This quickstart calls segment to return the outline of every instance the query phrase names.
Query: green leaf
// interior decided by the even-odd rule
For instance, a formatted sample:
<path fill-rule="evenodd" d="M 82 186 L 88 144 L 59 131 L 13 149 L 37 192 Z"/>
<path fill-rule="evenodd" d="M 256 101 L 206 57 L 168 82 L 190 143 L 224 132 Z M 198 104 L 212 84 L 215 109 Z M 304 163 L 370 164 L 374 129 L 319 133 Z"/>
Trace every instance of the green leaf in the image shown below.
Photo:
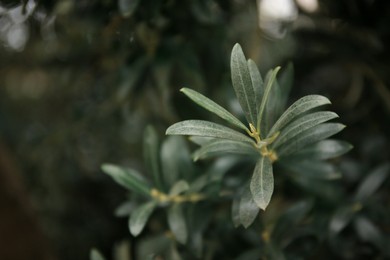
<path fill-rule="evenodd" d="M 166 132 L 167 135 L 190 135 L 199 136 L 210 137 L 240 141 L 252 143 L 255 142 L 251 138 L 241 133 L 229 128 L 212 122 L 200 120 L 187 120 L 176 123 L 168 128 Z"/>
<path fill-rule="evenodd" d="M 265 210 L 269 203 L 273 192 L 274 186 L 274 181 L 273 177 L 272 164 L 268 157 L 261 157 L 256 164 L 252 177 L 250 185 L 250 189 L 252 193 L 253 198 L 255 202 L 261 209 Z"/>
<path fill-rule="evenodd" d="M 105 260 L 104 256 L 96 249 L 94 248 L 92 248 L 90 252 L 90 260 Z"/>
<path fill-rule="evenodd" d="M 363 180 L 356 193 L 355 198 L 355 199 L 360 200 L 365 200 L 377 191 L 380 186 L 384 181 L 387 177 L 390 171 L 390 164 L 386 162 L 386 164 L 380 166 L 373 171 Z"/>
<path fill-rule="evenodd" d="M 280 103 L 281 99 L 281 90 L 279 85 L 277 79 L 275 79 L 270 90 L 263 114 L 263 117 L 261 121 L 261 126 L 260 124 L 262 136 L 264 139 L 267 135 L 267 134 L 272 126 L 284 111 L 284 107 L 282 107 Z M 272 73 L 272 71 L 271 70 L 268 74 Z"/>
<path fill-rule="evenodd" d="M 358 216 L 354 221 L 354 226 L 360 238 L 365 242 L 369 242 L 376 246 L 380 249 L 382 249 L 385 244 L 384 238 L 381 232 L 370 220 L 365 217 L 361 216 Z"/>
<path fill-rule="evenodd" d="M 306 200 L 308 201 L 301 201 L 288 208 L 279 218 L 272 233 L 272 236 L 275 241 L 281 242 L 285 236 L 286 233 L 291 230 L 299 224 L 307 214 L 313 206 L 313 202 L 310 200 Z"/>
<path fill-rule="evenodd" d="M 129 17 L 133 14 L 137 7 L 139 3 L 139 0 L 118 0 L 118 6 L 121 14 L 125 17 Z"/>
<path fill-rule="evenodd" d="M 159 143 L 157 134 L 155 130 L 152 126 L 148 126 L 145 130 L 144 136 L 144 140 L 143 149 L 145 161 L 146 166 L 149 172 L 152 174 L 154 182 L 157 188 L 161 190 L 163 189 L 159 162 Z"/>
<path fill-rule="evenodd" d="M 332 164 L 326 162 L 314 160 L 294 160 L 289 158 L 287 161 L 282 160 L 281 162 L 282 166 L 290 170 L 299 174 L 303 177 L 319 179 L 327 180 L 331 180 L 341 178 L 341 175 Z"/>
<path fill-rule="evenodd" d="M 330 220 L 329 225 L 329 231 L 331 236 L 334 236 L 341 232 L 350 222 L 353 217 L 356 213 L 353 206 L 351 205 L 345 205 L 347 206 L 340 207 L 333 215 Z"/>
<path fill-rule="evenodd" d="M 243 194 L 241 196 L 239 206 L 239 215 L 240 223 L 246 228 L 248 228 L 254 221 L 259 212 L 259 206 L 254 202 L 253 197 L 248 183 L 243 190 Z"/>
<path fill-rule="evenodd" d="M 188 234 L 187 233 L 187 226 L 184 217 L 183 209 L 182 204 L 173 204 L 168 210 L 168 223 L 170 228 L 178 242 L 184 244 L 186 243 Z"/>
<path fill-rule="evenodd" d="M 246 118 L 249 123 L 255 124 L 256 122 L 257 111 L 256 100 L 255 92 L 252 83 L 251 76 L 249 71 L 247 62 L 244 54 L 240 45 L 237 43 L 233 48 L 231 56 L 231 74 L 233 87 L 239 102 L 244 112 Z"/>
<path fill-rule="evenodd" d="M 307 145 L 317 142 L 333 135 L 339 132 L 345 128 L 345 125 L 337 123 L 326 123 L 315 126 L 300 133 L 280 147 L 276 150 L 279 157 L 286 156 L 295 152 L 299 150 Z"/>
<path fill-rule="evenodd" d="M 297 159 L 300 158 L 309 158 L 315 160 L 325 160 L 337 157 L 342 155 L 346 153 L 354 147 L 347 142 L 339 140 L 327 139 L 328 140 L 323 140 L 306 147 L 301 150 L 296 152 L 292 157 Z"/>
<path fill-rule="evenodd" d="M 198 136 L 190 136 L 188 139 L 192 142 L 200 146 L 204 145 L 213 141 L 217 139 L 214 138 Z"/>
<path fill-rule="evenodd" d="M 309 95 L 301 98 L 294 103 L 284 112 L 273 126 L 267 136 L 267 138 L 271 136 L 282 129 L 282 128 L 295 119 L 303 113 L 312 109 L 319 106 L 320 106 L 332 103 L 326 97 L 318 95 Z"/>
<path fill-rule="evenodd" d="M 180 194 L 188 190 L 189 188 L 189 186 L 187 182 L 183 180 L 180 180 L 175 183 L 170 190 L 169 194 L 172 196 L 175 196 Z"/>
<path fill-rule="evenodd" d="M 205 96 L 191 89 L 186 88 L 182 88 L 181 91 L 197 104 L 209 111 L 215 114 L 223 119 L 239 128 L 240 128 L 246 131 L 249 131 L 247 127 L 238 119 L 224 108 L 219 105 Z"/>
<path fill-rule="evenodd" d="M 150 201 L 140 206 L 134 210 L 130 216 L 129 221 L 129 228 L 130 232 L 133 236 L 137 236 L 141 233 L 145 226 L 149 218 L 157 205 L 157 201 Z"/>
<path fill-rule="evenodd" d="M 337 113 L 325 111 L 327 112 L 319 112 L 311 113 L 299 118 L 286 126 L 272 145 L 272 148 L 275 149 L 296 136 L 302 132 L 315 126 L 330 120 L 338 117 Z"/>
<path fill-rule="evenodd" d="M 192 166 L 192 162 L 190 154 L 186 146 L 185 140 L 181 137 L 171 136 L 167 138 L 162 144 L 160 156 L 161 156 L 162 168 L 163 178 L 165 186 L 165 192 L 178 180 L 182 178 L 184 174 L 188 177 L 191 177 L 192 174 L 194 174 Z"/>
<path fill-rule="evenodd" d="M 292 63 L 290 61 L 287 66 L 280 74 L 279 80 L 278 80 L 281 92 L 280 94 L 281 94 L 279 102 L 281 109 L 285 109 L 288 99 L 288 97 L 294 81 L 294 68 Z"/>
<path fill-rule="evenodd" d="M 151 187 L 140 174 L 136 171 L 132 169 L 119 167 L 115 165 L 109 164 L 103 164 L 101 168 L 103 172 L 104 172 L 113 178 L 115 182 L 126 188 L 139 194 L 150 196 L 149 195 Z"/>
<path fill-rule="evenodd" d="M 216 140 L 204 145 L 193 153 L 193 157 L 194 161 L 201 159 L 209 158 L 215 156 L 223 154 L 236 154 L 254 156 L 258 156 L 259 154 L 257 150 L 255 149 L 254 145 L 246 142 L 242 142 L 230 140 Z"/>
<path fill-rule="evenodd" d="M 240 198 L 235 198 L 232 203 L 232 207 L 231 211 L 233 224 L 235 228 L 239 227 L 241 225 L 240 212 L 239 213 L 240 207 Z"/>
<path fill-rule="evenodd" d="M 268 102 L 269 96 L 271 92 L 272 88 L 275 84 L 274 84 L 276 77 L 277 74 L 280 69 L 280 67 L 276 67 L 275 69 L 270 71 L 266 76 L 264 86 L 265 84 L 265 89 L 257 116 L 257 129 L 262 129 L 260 130 L 264 131 L 264 121 L 263 123 L 265 109 Z M 262 134 L 261 138 L 262 137 L 266 136 L 265 133 L 260 133 Z"/>
<path fill-rule="evenodd" d="M 247 61 L 248 65 L 249 71 L 251 78 L 252 84 L 254 91 L 256 103 L 256 107 L 259 108 L 261 103 L 261 101 L 264 91 L 263 84 L 263 80 L 256 64 L 253 60 L 250 59 Z"/>

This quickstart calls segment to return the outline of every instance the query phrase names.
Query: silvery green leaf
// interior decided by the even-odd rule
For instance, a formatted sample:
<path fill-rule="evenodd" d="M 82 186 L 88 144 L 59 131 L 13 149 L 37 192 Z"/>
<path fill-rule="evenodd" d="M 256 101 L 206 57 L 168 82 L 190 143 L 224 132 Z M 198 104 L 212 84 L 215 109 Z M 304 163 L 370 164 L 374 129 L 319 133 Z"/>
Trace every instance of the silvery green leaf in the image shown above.
<path fill-rule="evenodd" d="M 175 203 L 170 207 L 169 208 L 167 214 L 169 226 L 175 237 L 180 243 L 184 244 L 186 243 L 188 234 L 187 233 L 187 227 L 184 216 L 182 204 Z"/>
<path fill-rule="evenodd" d="M 252 143 L 255 142 L 249 137 L 243 134 L 232 129 L 212 122 L 200 120 L 185 120 L 187 121 L 182 121 L 174 124 L 169 127 L 166 131 L 166 135 L 189 135 L 209 137 L 219 138 Z"/>
<path fill-rule="evenodd" d="M 256 98 L 254 89 L 252 83 L 251 76 L 249 71 L 247 62 L 244 54 L 240 45 L 237 43 L 233 48 L 231 56 L 231 74 L 233 87 L 236 94 L 238 100 L 244 112 L 246 118 L 249 123 L 255 124 L 256 122 L 257 113 Z"/>
<path fill-rule="evenodd" d="M 281 67 L 276 67 L 275 69 L 270 71 L 266 76 L 264 83 L 264 92 L 258 112 L 257 117 L 257 121 L 256 128 L 261 130 L 261 132 L 265 129 L 263 119 L 264 121 L 264 115 L 267 103 L 268 103 L 269 96 L 271 92 L 273 86 L 275 86 L 275 84 L 276 76 Z M 261 133 L 262 137 L 262 138 L 266 136 L 264 133 Z"/>
<path fill-rule="evenodd" d="M 242 142 L 230 140 L 226 140 L 216 140 L 208 143 L 204 145 L 198 149 L 193 153 L 193 157 L 194 161 L 201 159 L 209 158 L 215 156 L 223 154 L 234 154 L 254 156 L 258 156 L 259 154 L 254 145 L 246 142 Z"/>
<path fill-rule="evenodd" d="M 239 215 L 240 223 L 246 228 L 248 228 L 254 221 L 259 212 L 259 207 L 255 202 L 254 200 L 248 183 L 243 190 L 243 192 L 240 199 L 239 208 Z"/>
<path fill-rule="evenodd" d="M 209 137 L 195 136 L 191 136 L 190 135 L 189 140 L 192 142 L 200 146 L 204 145 L 208 143 L 217 140 L 214 138 Z"/>
<path fill-rule="evenodd" d="M 296 136 L 300 133 L 315 126 L 330 120 L 338 117 L 337 113 L 331 112 L 326 111 L 324 112 L 317 112 L 308 114 L 301 117 L 294 121 L 289 124 L 283 129 L 278 137 L 272 145 L 272 148 L 275 149 Z"/>
<path fill-rule="evenodd" d="M 319 106 L 320 106 L 332 103 L 326 97 L 318 95 L 309 95 L 301 98 L 294 103 L 284 112 L 273 126 L 267 136 L 267 138 L 271 136 L 282 129 L 282 128 L 295 119 L 303 113 L 312 109 Z"/>
<path fill-rule="evenodd" d="M 315 160 L 325 160 L 337 157 L 342 155 L 346 153 L 354 147 L 347 142 L 339 140 L 327 139 L 328 140 L 323 140 L 306 147 L 299 151 L 298 151 L 291 156 L 294 158 L 309 158 Z"/>
<path fill-rule="evenodd" d="M 139 3 L 139 0 L 118 0 L 118 5 L 120 13 L 125 17 L 129 17 L 133 14 L 137 7 Z"/>
<path fill-rule="evenodd" d="M 153 177 L 154 182 L 156 186 L 158 189 L 162 189 L 162 184 L 160 168 L 159 161 L 159 142 L 158 137 L 156 131 L 152 126 L 148 126 L 145 130 L 144 137 L 144 142 L 143 146 L 144 158 L 146 166 L 148 170 Z"/>
<path fill-rule="evenodd" d="M 105 258 L 103 256 L 97 249 L 93 248 L 92 250 L 91 248 L 90 255 L 90 260 L 105 260 Z"/>
<path fill-rule="evenodd" d="M 337 209 L 336 211 L 331 218 L 329 224 L 329 231 L 331 236 L 335 236 L 336 235 L 344 229 L 350 222 L 353 217 L 356 213 L 351 205 L 346 205 Z"/>
<path fill-rule="evenodd" d="M 256 107 L 259 108 L 264 91 L 263 82 L 263 80 L 256 64 L 253 60 L 249 59 L 247 63 L 248 63 L 249 72 L 251 77 L 252 83 L 252 84 L 254 91 L 256 103 Z"/>
<path fill-rule="evenodd" d="M 358 216 L 354 221 L 354 226 L 360 238 L 365 242 L 369 242 L 381 249 L 385 244 L 384 238 L 379 228 L 374 225 L 374 223 L 367 218 L 362 216 Z"/>
<path fill-rule="evenodd" d="M 189 185 L 186 181 L 182 180 L 180 180 L 175 183 L 170 190 L 169 194 L 172 196 L 175 196 L 180 194 L 188 190 L 189 189 Z"/>
<path fill-rule="evenodd" d="M 253 173 L 250 185 L 250 189 L 252 193 L 253 198 L 255 202 L 261 209 L 265 210 L 269 203 L 274 189 L 274 181 L 273 177 L 272 164 L 268 157 L 261 157 L 257 162 Z"/>
<path fill-rule="evenodd" d="M 187 88 L 182 88 L 181 91 L 197 104 L 209 111 L 215 114 L 223 119 L 239 128 L 240 128 L 246 131 L 249 129 L 238 119 L 224 108 L 219 105 L 205 96 L 191 89 Z"/>
<path fill-rule="evenodd" d="M 282 160 L 281 163 L 283 167 L 288 169 L 291 171 L 299 173 L 303 177 L 319 179 L 327 180 L 331 180 L 341 178 L 341 173 L 330 163 L 321 161 L 313 160 L 296 160 L 290 159 L 286 161 Z"/>
<path fill-rule="evenodd" d="M 104 172 L 113 178 L 115 182 L 128 189 L 137 193 L 149 196 L 150 186 L 142 176 L 136 171 L 132 169 L 120 167 L 112 164 L 103 164 L 101 168 L 103 172 Z"/>
<path fill-rule="evenodd" d="M 360 185 L 356 193 L 355 198 L 358 200 L 364 200 L 371 196 L 375 191 L 377 191 L 380 186 L 384 181 L 389 174 L 390 170 L 390 164 L 386 162 L 386 164 L 380 166 L 373 171 L 367 176 L 365 178 Z"/>
<path fill-rule="evenodd" d="M 325 123 L 313 127 L 302 132 L 297 135 L 293 138 L 290 139 L 276 150 L 279 157 L 286 156 L 295 152 L 299 150 L 307 145 L 320 141 L 329 137 L 339 132 L 345 128 L 345 125 L 337 123 Z"/>
<path fill-rule="evenodd" d="M 135 209 L 130 216 L 129 221 L 129 228 L 130 232 L 133 236 L 137 236 L 141 233 L 144 228 L 147 221 L 157 205 L 157 202 L 153 200 L 142 205 Z"/>

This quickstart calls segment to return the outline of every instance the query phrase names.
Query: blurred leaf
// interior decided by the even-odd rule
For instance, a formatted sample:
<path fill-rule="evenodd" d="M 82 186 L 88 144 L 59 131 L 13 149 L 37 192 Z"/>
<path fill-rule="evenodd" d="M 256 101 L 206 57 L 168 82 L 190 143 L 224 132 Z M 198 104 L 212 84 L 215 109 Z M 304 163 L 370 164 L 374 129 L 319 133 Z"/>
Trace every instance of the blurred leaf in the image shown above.
<path fill-rule="evenodd" d="M 266 246 L 266 259 L 273 259 L 282 260 L 286 259 L 283 252 L 278 246 L 273 243 L 268 243 Z"/>
<path fill-rule="evenodd" d="M 168 254 L 166 259 L 173 260 L 181 260 L 182 258 L 179 253 L 177 247 L 176 249 L 176 245 L 172 243 L 169 249 Z"/>
<path fill-rule="evenodd" d="M 307 145 L 320 141 L 337 133 L 344 129 L 346 126 L 338 123 L 325 123 L 313 127 L 302 132 L 297 135 L 291 139 L 282 146 L 277 149 L 277 154 L 281 157 L 289 155 L 299 150 Z"/>
<path fill-rule="evenodd" d="M 272 235 L 273 239 L 280 244 L 287 232 L 291 231 L 295 227 L 298 225 L 312 208 L 313 206 L 313 201 L 309 200 L 301 201 L 293 205 L 286 210 L 279 218 L 273 230 Z"/>
<path fill-rule="evenodd" d="M 334 213 L 330 220 L 329 224 L 330 234 L 333 236 L 338 234 L 339 233 L 349 224 L 353 217 L 356 213 L 353 206 L 349 204 L 341 207 Z"/>
<path fill-rule="evenodd" d="M 256 107 L 259 108 L 261 103 L 262 98 L 264 91 L 263 80 L 260 73 L 258 68 L 256 64 L 253 60 L 250 59 L 247 61 L 248 65 L 249 71 L 251 78 L 252 83 L 254 91 L 256 103 Z"/>
<path fill-rule="evenodd" d="M 131 201 L 127 201 L 119 205 L 115 210 L 115 216 L 120 217 L 125 217 L 129 216 L 133 209 L 134 209 L 134 205 Z"/>
<path fill-rule="evenodd" d="M 246 251 L 240 254 L 235 260 L 247 260 L 262 259 L 262 254 L 261 250 L 257 249 L 252 249 L 247 251 Z"/>
<path fill-rule="evenodd" d="M 332 103 L 326 97 L 318 95 L 309 95 L 301 98 L 295 102 L 284 112 L 273 126 L 267 136 L 270 137 L 278 131 L 279 131 L 289 123 L 294 120 L 305 112 L 317 107 Z"/>
<path fill-rule="evenodd" d="M 264 120 L 264 114 L 266 111 L 266 109 L 269 97 L 272 89 L 275 84 L 276 76 L 278 72 L 280 69 L 280 67 L 276 67 L 276 68 L 267 73 L 264 83 L 264 92 L 259 109 L 257 116 L 257 118 L 256 129 L 259 130 L 262 135 L 263 140 L 267 135 L 266 120 Z"/>
<path fill-rule="evenodd" d="M 250 144 L 245 142 L 241 142 L 230 140 L 216 140 L 204 145 L 193 153 L 193 157 L 194 161 L 198 160 L 212 157 L 225 154 L 236 154 L 254 156 L 258 156 L 259 154 L 255 148 L 253 144 Z"/>
<path fill-rule="evenodd" d="M 296 136 L 300 133 L 305 131 L 315 126 L 330 120 L 338 117 L 337 113 L 327 112 L 318 112 L 305 115 L 294 121 L 286 126 L 280 133 L 280 134 L 273 144 L 272 146 L 274 149 L 282 145 Z"/>
<path fill-rule="evenodd" d="M 239 227 L 241 225 L 240 212 L 240 203 L 241 199 L 239 198 L 234 198 L 232 202 L 232 206 L 231 211 L 233 224 L 235 228 Z"/>
<path fill-rule="evenodd" d="M 164 183 L 166 187 L 166 191 L 180 179 L 184 177 L 188 179 L 192 176 L 193 172 L 193 166 L 190 155 L 183 138 L 175 136 L 171 136 L 166 139 L 162 144 L 160 156 L 161 156 L 162 168 Z M 181 176 L 184 174 L 185 172 L 185 176 Z"/>
<path fill-rule="evenodd" d="M 231 74 L 233 87 L 238 100 L 244 112 L 246 118 L 249 123 L 256 124 L 257 116 L 257 107 L 255 91 L 254 87 L 252 84 L 251 76 L 249 71 L 247 62 L 244 54 L 240 45 L 236 43 L 233 48 L 231 55 Z"/>
<path fill-rule="evenodd" d="M 241 196 L 239 204 L 239 213 L 240 223 L 246 228 L 247 228 L 252 224 L 259 212 L 259 208 L 258 206 L 253 199 L 253 198 L 252 194 L 250 190 L 249 183 L 248 183 L 243 190 L 243 194 Z"/>
<path fill-rule="evenodd" d="M 255 202 L 261 209 L 265 210 L 269 203 L 273 192 L 274 186 L 274 182 L 272 168 L 272 164 L 268 157 L 261 157 L 256 164 L 252 177 L 250 185 L 250 189 L 252 193 Z"/>
<path fill-rule="evenodd" d="M 357 216 L 355 220 L 354 221 L 354 226 L 360 238 L 365 242 L 369 242 L 376 246 L 377 246 L 378 249 L 382 249 L 384 245 L 383 242 L 385 241 L 381 232 L 370 220 L 365 217 L 361 216 Z"/>
<path fill-rule="evenodd" d="M 387 163 L 381 166 L 380 166 L 373 171 L 363 180 L 356 193 L 355 198 L 355 199 L 360 200 L 360 201 L 365 200 L 377 191 L 377 190 L 387 177 L 389 173 L 390 169 L 390 164 L 388 163 Z"/>
<path fill-rule="evenodd" d="M 180 204 L 176 203 L 169 207 L 168 210 L 167 214 L 168 218 L 168 222 L 170 229 L 173 233 L 178 242 L 185 244 L 187 240 L 188 233 L 187 232 L 187 227 L 184 216 L 182 203 Z"/>
<path fill-rule="evenodd" d="M 218 138 L 227 139 L 238 141 L 247 142 L 253 143 L 253 140 L 247 136 L 241 133 L 224 126 L 212 122 L 200 120 L 187 120 L 176 123 L 168 128 L 166 131 L 166 135 L 190 135 L 210 137 Z"/>
<path fill-rule="evenodd" d="M 171 196 L 175 196 L 180 194 L 188 190 L 189 188 L 189 186 L 187 182 L 183 180 L 179 180 L 181 181 L 177 181 L 171 188 L 169 193 Z"/>
<path fill-rule="evenodd" d="M 290 159 L 286 160 L 281 160 L 280 162 L 282 166 L 294 172 L 299 172 L 302 177 L 304 176 L 308 178 L 313 178 L 326 180 L 330 180 L 340 178 L 341 174 L 332 164 L 325 162 L 314 160 L 297 160 Z"/>
<path fill-rule="evenodd" d="M 105 260 L 105 258 L 103 256 L 97 249 L 93 248 L 92 250 L 91 248 L 90 255 L 90 260 Z"/>
<path fill-rule="evenodd" d="M 144 195 L 149 196 L 150 186 L 140 174 L 136 171 L 132 169 L 119 167 L 115 165 L 109 164 L 103 164 L 101 168 L 103 172 L 104 172 L 113 178 L 117 183 L 126 188 L 137 193 Z"/>
<path fill-rule="evenodd" d="M 140 241 L 136 251 L 137 257 L 134 259 L 155 259 L 154 255 L 155 256 L 161 254 L 169 248 L 172 243 L 172 239 L 168 238 L 169 237 L 165 235 L 155 234 L 157 235 L 150 236 Z"/>
<path fill-rule="evenodd" d="M 352 145 L 344 141 L 339 140 L 327 139 L 328 140 L 323 140 L 308 146 L 298 151 L 291 156 L 291 158 L 305 158 L 315 160 L 325 160 L 337 157 L 342 155 L 346 153 L 352 149 Z"/>
<path fill-rule="evenodd" d="M 155 130 L 152 126 L 148 126 L 145 130 L 144 137 L 144 143 L 143 148 L 146 167 L 147 167 L 149 172 L 152 174 L 153 178 L 155 184 L 158 189 L 162 190 L 163 188 L 161 177 L 159 161 L 159 142 L 157 134 Z"/>
<path fill-rule="evenodd" d="M 242 130 L 248 131 L 248 128 L 238 119 L 224 108 L 217 104 L 213 101 L 201 94 L 191 89 L 186 88 L 182 88 L 181 91 L 197 104 L 209 111 L 217 115 L 223 119 L 239 128 L 244 129 Z"/>
<path fill-rule="evenodd" d="M 118 0 L 118 4 L 120 13 L 125 17 L 129 17 L 133 14 L 137 7 L 139 3 L 139 0 Z"/>
<path fill-rule="evenodd" d="M 272 126 L 280 116 L 284 110 L 284 107 L 281 107 L 280 103 L 281 97 L 281 91 L 280 87 L 276 78 L 275 79 L 271 88 L 265 108 L 263 115 L 261 130 L 263 134 L 263 137 L 265 137 Z M 272 69 L 271 71 L 268 73 L 272 73 Z"/>
<path fill-rule="evenodd" d="M 283 109 L 285 109 L 290 91 L 292 87 L 294 79 L 294 70 L 293 63 L 289 62 L 286 68 L 280 74 L 279 80 L 278 80 L 281 91 L 280 99 L 279 102 L 279 106 Z"/>
<path fill-rule="evenodd" d="M 157 206 L 157 202 L 155 201 L 150 201 L 140 206 L 134 210 L 130 216 L 129 221 L 129 228 L 130 232 L 133 236 L 137 236 L 141 233 L 145 226 L 150 216 L 153 212 L 156 206 Z"/>

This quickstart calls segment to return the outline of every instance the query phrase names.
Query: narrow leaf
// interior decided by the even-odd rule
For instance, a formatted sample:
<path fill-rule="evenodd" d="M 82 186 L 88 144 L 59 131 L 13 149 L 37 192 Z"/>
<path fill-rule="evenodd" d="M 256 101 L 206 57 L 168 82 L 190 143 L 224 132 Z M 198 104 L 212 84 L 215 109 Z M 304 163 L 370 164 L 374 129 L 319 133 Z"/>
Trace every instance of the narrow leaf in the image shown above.
<path fill-rule="evenodd" d="M 252 194 L 250 190 L 249 183 L 246 185 L 241 196 L 239 206 L 239 213 L 240 223 L 246 228 L 248 228 L 254 221 L 259 212 L 259 207 L 255 202 L 253 199 Z"/>
<path fill-rule="evenodd" d="M 130 232 L 133 236 L 137 236 L 141 233 L 145 226 L 150 216 L 158 203 L 155 201 L 150 201 L 142 205 L 134 210 L 131 215 L 129 219 L 129 228 Z"/>
<path fill-rule="evenodd" d="M 159 142 L 158 137 L 156 131 L 152 126 L 148 126 L 145 130 L 144 137 L 144 141 L 143 148 L 145 163 L 148 170 L 153 177 L 154 182 L 157 188 L 161 190 L 162 190 L 162 184 L 160 168 L 159 161 Z"/>
<path fill-rule="evenodd" d="M 251 76 L 252 84 L 254 91 L 256 103 L 256 107 L 259 108 L 264 91 L 263 84 L 263 80 L 256 64 L 253 60 L 249 59 L 248 61 L 248 65 L 250 76 Z"/>
<path fill-rule="evenodd" d="M 90 255 L 90 260 L 105 260 L 105 258 L 103 256 L 97 249 L 93 248 L 92 250 L 91 248 Z"/>
<path fill-rule="evenodd" d="M 257 129 L 261 129 L 263 119 L 265 110 L 268 100 L 270 94 L 273 86 L 274 86 L 274 82 L 277 74 L 280 69 L 280 67 L 276 67 L 275 69 L 269 72 L 266 76 L 264 85 L 265 87 L 264 93 L 261 102 L 259 110 L 257 116 Z M 264 133 L 262 133 L 262 137 L 265 137 Z"/>
<path fill-rule="evenodd" d="M 187 226 L 184 217 L 183 209 L 182 204 L 173 204 L 168 210 L 168 223 L 170 228 L 178 242 L 184 244 L 186 243 L 188 234 L 187 233 Z"/>
<path fill-rule="evenodd" d="M 280 74 L 279 80 L 278 80 L 281 92 L 281 94 L 279 102 L 282 109 L 285 109 L 290 91 L 292 87 L 294 79 L 293 77 L 294 75 L 294 68 L 292 63 L 290 61 L 287 66 Z"/>
<path fill-rule="evenodd" d="M 230 140 L 216 140 L 204 145 L 193 153 L 193 157 L 194 161 L 224 154 L 234 154 L 254 156 L 258 156 L 259 154 L 255 148 L 254 145 L 246 142 L 242 142 Z"/>
<path fill-rule="evenodd" d="M 356 193 L 355 198 L 358 200 L 364 200 L 371 196 L 375 191 L 377 191 L 380 186 L 384 181 L 389 174 L 390 170 L 390 164 L 388 163 L 387 163 L 377 168 L 372 172 L 363 180 Z"/>
<path fill-rule="evenodd" d="M 385 244 L 384 238 L 379 228 L 374 225 L 368 218 L 361 216 L 359 216 L 355 219 L 354 224 L 355 228 L 360 238 L 365 242 L 369 242 L 376 246 L 380 249 L 382 249 Z"/>
<path fill-rule="evenodd" d="M 172 196 L 175 196 L 180 194 L 188 190 L 189 188 L 189 186 L 187 182 L 183 180 L 180 180 L 175 183 L 170 190 L 169 194 Z"/>
<path fill-rule="evenodd" d="M 317 112 L 309 114 L 299 118 L 288 125 L 282 130 L 279 136 L 275 141 L 272 146 L 275 149 L 296 136 L 300 133 L 315 126 L 330 120 L 338 117 L 337 113 L 325 111 L 327 112 Z"/>
<path fill-rule="evenodd" d="M 276 150 L 279 157 L 285 156 L 291 154 L 308 145 L 322 140 L 335 134 L 339 132 L 345 128 L 345 125 L 337 123 L 324 123 L 326 124 L 321 124 L 302 132 L 287 142 Z"/>
<path fill-rule="evenodd" d="M 169 127 L 166 132 L 167 135 L 189 135 L 209 137 L 234 140 L 237 141 L 249 142 L 250 143 L 255 142 L 251 138 L 243 134 L 232 129 L 212 122 L 200 120 L 185 120 L 187 121 L 182 121 L 175 124 Z"/>
<path fill-rule="evenodd" d="M 301 98 L 294 103 L 284 112 L 273 126 L 267 136 L 268 137 L 272 136 L 272 135 L 278 131 L 279 131 L 285 126 L 296 118 L 303 113 L 312 109 L 316 107 L 332 103 L 326 97 L 318 95 L 309 95 Z"/>
<path fill-rule="evenodd" d="M 268 157 L 261 157 L 258 161 L 255 167 L 252 177 L 250 185 L 250 189 L 252 193 L 254 201 L 261 209 L 265 210 L 269 203 L 273 192 L 274 186 L 274 182 L 272 168 L 272 164 Z"/>
<path fill-rule="evenodd" d="M 356 212 L 351 205 L 345 205 L 336 210 L 336 211 L 331 218 L 329 224 L 329 231 L 331 236 L 335 236 L 336 235 L 344 229 L 350 222 L 353 217 L 356 213 Z"/>
<path fill-rule="evenodd" d="M 314 160 L 294 160 L 289 158 L 289 160 L 287 161 L 282 160 L 281 163 L 283 167 L 291 171 L 299 174 L 303 177 L 327 180 L 331 180 L 341 178 L 341 173 L 331 164 L 327 162 L 320 161 Z"/>
<path fill-rule="evenodd" d="M 182 88 L 181 91 L 197 104 L 209 111 L 215 114 L 221 118 L 241 129 L 248 131 L 248 128 L 238 119 L 224 108 L 219 105 L 205 96 L 191 89 L 187 88 Z"/>
<path fill-rule="evenodd" d="M 235 228 L 239 227 L 241 224 L 239 209 L 240 209 L 240 198 L 235 198 L 232 203 L 232 207 L 231 211 L 233 224 Z"/>
<path fill-rule="evenodd" d="M 149 196 L 150 186 L 140 174 L 136 171 L 132 169 L 120 167 L 110 164 L 103 164 L 101 168 L 103 172 L 104 172 L 113 178 L 115 182 L 128 189 L 137 193 Z"/>
<path fill-rule="evenodd" d="M 293 158 L 309 158 L 315 160 L 325 160 L 337 157 L 342 155 L 346 153 L 354 147 L 347 142 L 339 140 L 327 139 L 328 140 L 323 140 L 313 144 L 297 152 L 293 156 L 292 154 Z"/>
<path fill-rule="evenodd" d="M 231 56 L 231 74 L 233 87 L 239 102 L 249 123 L 255 124 L 256 122 L 257 110 L 255 93 L 252 84 L 251 76 L 249 71 L 247 62 L 244 54 L 240 45 L 237 43 L 233 48 Z"/>

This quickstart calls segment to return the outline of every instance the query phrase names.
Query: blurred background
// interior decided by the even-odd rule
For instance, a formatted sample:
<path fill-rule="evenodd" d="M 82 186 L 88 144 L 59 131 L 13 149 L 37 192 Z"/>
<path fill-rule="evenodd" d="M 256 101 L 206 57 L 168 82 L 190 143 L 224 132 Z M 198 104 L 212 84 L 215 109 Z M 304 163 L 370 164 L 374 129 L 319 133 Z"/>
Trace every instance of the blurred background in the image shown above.
<path fill-rule="evenodd" d="M 256 61 L 262 73 L 277 65 L 285 66 L 290 61 L 294 64 L 295 76 L 291 99 L 314 93 L 325 95 L 333 102 L 332 109 L 340 115 L 341 121 L 348 126 L 340 136 L 354 145 L 353 151 L 339 161 L 343 176 L 341 185 L 348 197 L 370 170 L 389 161 L 390 111 L 390 2 L 386 0 L 190 0 L 64 0 L 60 1 L 40 0 L 0 0 L 0 259 L 88 259 L 90 247 L 96 247 L 108 255 L 123 241 L 130 239 L 126 220 L 115 217 L 113 213 L 117 205 L 126 197 L 126 193 L 101 172 L 100 165 L 105 162 L 130 165 L 142 169 L 141 139 L 146 124 L 153 124 L 162 135 L 168 125 L 194 114 L 204 115 L 203 111 L 190 104 L 178 91 L 182 87 L 194 88 L 233 110 L 235 106 L 225 101 L 232 98 L 229 63 L 231 49 L 236 41 L 241 44 L 247 56 Z M 385 179 L 379 190 L 370 218 L 375 227 L 388 239 L 390 231 L 390 218 L 386 218 L 390 207 L 389 181 Z M 347 235 L 355 252 L 344 259 L 363 259 L 353 257 L 374 256 L 385 259 L 378 248 L 369 245 L 351 231 Z"/>

